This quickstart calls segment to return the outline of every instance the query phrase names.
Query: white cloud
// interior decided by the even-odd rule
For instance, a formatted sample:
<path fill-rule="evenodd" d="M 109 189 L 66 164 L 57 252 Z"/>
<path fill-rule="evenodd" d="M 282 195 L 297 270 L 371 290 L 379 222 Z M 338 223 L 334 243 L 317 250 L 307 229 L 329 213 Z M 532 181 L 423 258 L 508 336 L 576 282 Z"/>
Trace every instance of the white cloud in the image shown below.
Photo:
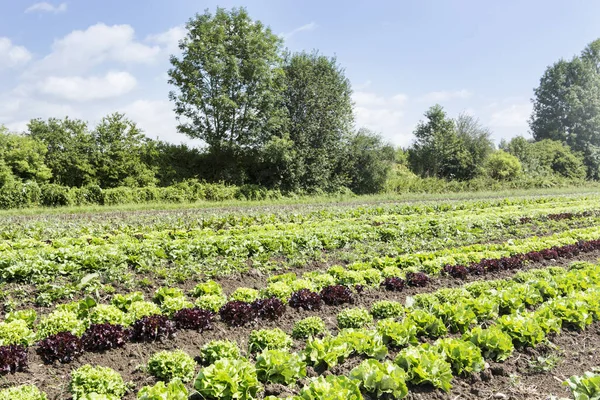
<path fill-rule="evenodd" d="M 104 76 L 82 77 L 78 76 L 60 77 L 50 76 L 43 81 L 40 86 L 40 91 L 63 99 L 78 102 L 107 99 L 121 96 L 131 91 L 136 85 L 136 80 L 132 75 L 127 72 L 109 72 Z"/>
<path fill-rule="evenodd" d="M 472 92 L 465 89 L 454 91 L 436 91 L 428 93 L 419 97 L 417 101 L 424 102 L 431 102 L 429 103 L 442 102 L 457 99 L 466 99 L 472 96 Z"/>
<path fill-rule="evenodd" d="M 492 109 L 489 125 L 493 127 L 527 129 L 528 125 L 528 120 L 531 114 L 532 106 L 530 103 L 514 103 L 516 104 L 504 105 L 504 106 L 496 104 L 490 105 Z"/>
<path fill-rule="evenodd" d="M 318 26 L 315 22 L 311 22 L 309 23 L 301 26 L 289 32 L 285 33 L 280 36 L 282 36 L 286 39 L 290 38 L 298 33 L 305 31 L 311 31 L 315 30 Z"/>
<path fill-rule="evenodd" d="M 61 3 L 56 6 L 50 3 L 46 2 L 40 2 L 34 4 L 26 9 L 24 13 L 52 13 L 57 14 L 65 12 L 67 9 L 67 3 Z"/>
<path fill-rule="evenodd" d="M 7 68 L 11 68 L 26 64 L 31 60 L 32 56 L 30 52 L 24 47 L 15 45 L 11 41 L 11 40 L 5 37 L 0 37 L 0 69 Z"/>
<path fill-rule="evenodd" d="M 166 50 L 169 54 L 173 54 L 179 52 L 179 48 L 178 47 L 179 41 L 185 37 L 187 32 L 184 26 L 176 26 L 164 32 L 157 34 L 149 35 L 146 39 L 146 41 L 156 44 L 160 46 Z"/>
<path fill-rule="evenodd" d="M 365 127 L 382 134 L 387 139 L 399 144 L 407 144 L 410 139 L 410 135 L 405 134 L 406 130 L 404 123 L 404 111 L 403 107 L 408 100 L 408 96 L 404 94 L 399 94 L 389 97 L 385 97 L 372 92 L 358 91 L 353 94 L 353 100 L 355 103 L 355 121 L 358 128 Z"/>
<path fill-rule="evenodd" d="M 128 25 L 115 25 L 109 26 L 101 23 L 89 27 L 85 30 L 75 30 L 54 42 L 51 53 L 34 66 L 30 74 L 45 74 L 49 72 L 65 74 L 72 73 L 82 73 L 94 66 L 107 62 L 115 62 L 127 64 L 134 63 L 151 63 L 155 61 L 160 51 L 159 46 L 149 46 L 135 40 L 134 29 Z"/>

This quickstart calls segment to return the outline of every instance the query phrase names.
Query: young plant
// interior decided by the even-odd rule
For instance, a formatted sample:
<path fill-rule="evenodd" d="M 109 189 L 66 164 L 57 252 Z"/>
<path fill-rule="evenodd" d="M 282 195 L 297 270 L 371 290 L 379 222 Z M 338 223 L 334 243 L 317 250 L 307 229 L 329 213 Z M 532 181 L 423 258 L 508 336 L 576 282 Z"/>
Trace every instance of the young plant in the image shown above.
<path fill-rule="evenodd" d="M 452 372 L 450 364 L 446 361 L 445 356 L 427 345 L 409 347 L 401 350 L 394 362 L 404 370 L 407 374 L 408 381 L 416 385 L 425 384 L 430 384 L 437 388 L 447 392 L 451 389 Z"/>
<path fill-rule="evenodd" d="M 362 400 L 363 398 L 361 394 L 358 382 L 345 376 L 330 375 L 326 377 L 321 376 L 311 379 L 307 385 L 301 389 L 299 398 L 303 400 L 341 399 L 348 400 Z"/>
<path fill-rule="evenodd" d="M 262 351 L 257 357 L 255 365 L 258 378 L 261 382 L 283 384 L 288 386 L 294 384 L 300 379 L 306 377 L 306 365 L 296 353 L 290 353 L 288 350 L 275 349 Z"/>
<path fill-rule="evenodd" d="M 250 303 L 258 299 L 260 294 L 258 290 L 250 288 L 239 287 L 230 295 L 230 299 L 234 301 L 239 301 L 243 302 Z"/>
<path fill-rule="evenodd" d="M 175 332 L 175 323 L 167 318 L 166 316 L 158 315 L 152 315 L 150 316 L 146 316 L 136 321 L 133 325 L 131 330 L 132 332 L 132 338 L 137 341 L 152 341 L 163 340 L 174 336 Z"/>
<path fill-rule="evenodd" d="M 283 281 L 271 282 L 265 289 L 263 289 L 260 293 L 263 298 L 270 298 L 272 297 L 277 298 L 283 302 L 286 303 L 292 294 L 293 290 L 290 285 L 286 282 Z"/>
<path fill-rule="evenodd" d="M 76 336 L 81 336 L 86 329 L 87 328 L 86 323 L 78 318 L 77 314 L 67 311 L 62 311 L 58 310 L 53 312 L 44 318 L 41 319 L 38 327 L 37 338 L 41 340 L 49 336 L 62 332 L 69 332 Z"/>
<path fill-rule="evenodd" d="M 349 328 L 361 328 L 368 324 L 373 323 L 373 316 L 369 312 L 369 311 L 363 308 L 347 308 L 337 313 L 337 324 L 340 329 Z"/>
<path fill-rule="evenodd" d="M 506 360 L 514 351 L 514 346 L 511 337 L 496 326 L 484 329 L 480 327 L 476 327 L 463 335 L 463 339 L 471 341 L 474 344 L 481 349 L 483 357 L 486 359 L 491 359 L 498 362 Z"/>
<path fill-rule="evenodd" d="M 450 363 L 455 374 L 460 375 L 468 375 L 468 374 L 481 372 L 485 366 L 485 362 L 482 356 L 480 349 L 471 342 L 457 339 L 448 338 L 444 339 L 438 339 L 435 343 L 435 347 L 446 357 L 446 361 Z"/>
<path fill-rule="evenodd" d="M 126 314 L 126 319 L 127 325 L 133 324 L 133 323 L 146 317 L 155 316 L 159 316 L 161 313 L 161 309 L 155 304 L 151 302 L 141 301 L 136 301 L 130 305 Z"/>
<path fill-rule="evenodd" d="M 125 312 L 124 312 L 115 305 L 99 304 L 91 310 L 89 314 L 89 320 L 91 324 L 102 324 L 107 323 L 115 325 L 127 325 L 127 321 Z"/>
<path fill-rule="evenodd" d="M 27 369 L 27 350 L 24 346 L 18 345 L 10 345 L 8 346 L 0 346 L 0 375 L 1 375 L 23 371 Z"/>
<path fill-rule="evenodd" d="M 348 287 L 341 285 L 332 285 L 326 287 L 322 289 L 320 295 L 325 304 L 330 305 L 340 305 L 346 303 L 351 303 L 353 300 L 352 292 Z"/>
<path fill-rule="evenodd" d="M 321 296 L 317 293 L 313 292 L 308 289 L 301 289 L 293 293 L 290 298 L 288 303 L 290 307 L 295 308 L 299 308 L 310 311 L 313 310 L 321 310 L 322 301 Z"/>
<path fill-rule="evenodd" d="M 308 363 L 316 368 L 322 369 L 331 368 L 344 360 L 351 354 L 353 350 L 348 343 L 343 342 L 332 336 L 327 336 L 321 339 L 315 338 L 310 338 L 307 342 L 304 349 L 304 357 L 307 362 Z"/>
<path fill-rule="evenodd" d="M 166 384 L 162 381 L 160 381 L 153 386 L 144 386 L 137 395 L 137 400 L 188 400 L 189 394 L 187 389 L 183 383 L 179 380 L 175 379 Z"/>
<path fill-rule="evenodd" d="M 286 307 L 283 301 L 275 297 L 271 297 L 273 298 L 259 299 L 253 302 L 252 305 L 258 317 L 262 319 L 274 321 L 274 320 L 278 319 L 285 313 Z"/>
<path fill-rule="evenodd" d="M 342 329 L 337 336 L 336 340 L 347 344 L 351 350 L 353 352 L 359 355 L 364 355 L 368 357 L 381 360 L 387 355 L 388 351 L 387 347 L 384 345 L 382 336 L 377 331 L 362 329 L 350 329 Z"/>
<path fill-rule="evenodd" d="M 447 334 L 447 329 L 442 320 L 434 315 L 424 310 L 416 309 L 407 314 L 406 320 L 411 322 L 417 327 L 417 336 L 426 336 L 430 338 L 437 338 Z"/>
<path fill-rule="evenodd" d="M 208 295 L 203 295 L 198 298 L 195 303 L 196 307 L 210 311 L 216 313 L 227 303 L 227 298 L 220 294 L 206 294 Z"/>
<path fill-rule="evenodd" d="M 73 396 L 73 400 L 85 400 L 90 399 L 92 394 L 99 395 L 103 395 L 110 399 L 120 399 L 125 395 L 127 388 L 120 374 L 111 368 L 98 366 L 94 367 L 87 364 L 72 372 L 69 386 L 69 390 Z"/>
<path fill-rule="evenodd" d="M 363 361 L 360 365 L 356 367 L 350 372 L 349 377 L 360 382 L 361 388 L 375 399 L 390 397 L 396 399 L 404 398 L 408 393 L 406 382 L 406 375 L 405 371 L 396 365 L 389 361 L 382 362 L 372 359 L 368 359 Z"/>
<path fill-rule="evenodd" d="M 213 312 L 199 308 L 185 308 L 176 312 L 173 316 L 173 320 L 175 323 L 177 328 L 194 330 L 202 332 L 203 331 L 212 329 L 213 319 L 214 315 Z"/>
<path fill-rule="evenodd" d="M 325 323 L 320 317 L 316 316 L 311 316 L 298 321 L 295 324 L 292 331 L 292 337 L 299 339 L 303 339 L 325 333 L 326 329 Z"/>
<path fill-rule="evenodd" d="M 418 343 L 417 336 L 417 328 L 411 321 L 407 320 L 400 322 L 390 319 L 379 320 L 377 324 L 377 332 L 382 336 L 384 344 L 399 348 Z"/>
<path fill-rule="evenodd" d="M 148 363 L 148 372 L 160 380 L 168 382 L 174 379 L 178 379 L 182 382 L 187 382 L 193 379 L 196 365 L 195 360 L 182 350 L 177 350 L 173 351 L 162 351 L 154 354 L 150 359 Z"/>
<path fill-rule="evenodd" d="M 518 315 L 504 315 L 498 319 L 497 326 L 511 337 L 516 345 L 525 347 L 528 346 L 534 347 L 543 341 L 545 337 L 544 331 L 532 316 Z"/>
<path fill-rule="evenodd" d="M 26 309 L 20 310 L 10 312 L 6 314 L 4 322 L 8 323 L 12 322 L 16 320 L 21 320 L 25 322 L 29 328 L 33 328 L 35 322 L 37 318 L 37 312 L 33 309 Z"/>
<path fill-rule="evenodd" d="M 45 393 L 40 391 L 36 386 L 32 385 L 21 385 L 19 386 L 15 386 L 5 389 L 0 390 L 0 400 L 47 400 L 47 397 Z"/>
<path fill-rule="evenodd" d="M 26 321 L 19 319 L 15 319 L 10 321 L 0 323 L 0 346 L 15 345 L 20 345 L 27 346 L 33 343 L 35 338 L 35 334 L 28 325 Z"/>
<path fill-rule="evenodd" d="M 405 285 L 405 281 L 402 279 L 398 277 L 388 277 L 381 281 L 383 282 L 379 285 L 386 290 L 391 291 L 400 292 L 404 289 Z"/>
<path fill-rule="evenodd" d="M 195 297 L 200 297 L 206 295 L 222 295 L 223 293 L 222 287 L 216 282 L 212 280 L 208 280 L 208 281 L 197 284 L 192 291 L 192 295 Z"/>
<path fill-rule="evenodd" d="M 203 399 L 218 400 L 247 400 L 256 398 L 261 386 L 257 378 L 256 369 L 250 362 L 243 360 L 219 359 L 209 366 L 201 369 L 196 378 L 194 383 L 194 387 Z"/>
<path fill-rule="evenodd" d="M 37 350 L 43 361 L 50 364 L 56 361 L 63 363 L 71 362 L 83 353 L 83 346 L 80 338 L 69 332 L 62 332 L 50 336 L 39 342 Z"/>
<path fill-rule="evenodd" d="M 208 365 L 213 363 L 218 360 L 223 358 L 235 360 L 241 358 L 241 352 L 236 342 L 234 342 L 227 340 L 214 340 L 204 345 L 200 350 L 200 358 L 203 365 Z"/>
<path fill-rule="evenodd" d="M 144 301 L 144 296 L 142 292 L 133 292 L 128 294 L 122 295 L 124 294 L 117 294 L 112 297 L 111 303 L 121 310 L 127 312 L 132 304 L 136 302 Z"/>
<path fill-rule="evenodd" d="M 371 307 L 371 313 L 376 319 L 396 318 L 400 317 L 404 315 L 404 308 L 401 303 L 394 301 L 381 300 L 374 303 Z"/>
<path fill-rule="evenodd" d="M 218 311 L 222 321 L 231 326 L 237 327 L 238 326 L 242 326 L 256 320 L 257 316 L 257 313 L 254 307 L 250 303 L 238 300 L 234 300 L 227 303 Z"/>
<path fill-rule="evenodd" d="M 130 332 L 124 329 L 124 327 L 120 325 L 113 325 L 108 323 L 91 325 L 82 336 L 81 341 L 85 350 L 92 352 L 100 352 L 115 348 L 122 347 L 126 344 L 130 336 Z"/>
<path fill-rule="evenodd" d="M 600 375 L 588 371 L 582 376 L 572 376 L 562 384 L 570 388 L 575 400 L 592 400 L 600 398 Z"/>
<path fill-rule="evenodd" d="M 248 353 L 254 353 L 270 349 L 281 349 L 286 350 L 292 347 L 293 342 L 290 336 L 288 336 L 285 332 L 278 328 L 272 329 L 254 330 L 250 333 L 248 347 Z"/>

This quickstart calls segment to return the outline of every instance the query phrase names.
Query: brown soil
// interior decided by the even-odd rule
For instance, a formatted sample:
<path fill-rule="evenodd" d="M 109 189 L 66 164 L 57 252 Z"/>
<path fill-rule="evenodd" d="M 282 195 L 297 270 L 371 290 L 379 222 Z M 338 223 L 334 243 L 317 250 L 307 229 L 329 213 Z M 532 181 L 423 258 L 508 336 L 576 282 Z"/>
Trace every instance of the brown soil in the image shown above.
<path fill-rule="evenodd" d="M 348 305 L 331 307 L 324 306 L 320 312 L 310 312 L 289 308 L 282 318 L 274 322 L 258 322 L 250 326 L 238 328 L 230 328 L 220 322 L 216 322 L 213 330 L 200 333 L 191 331 L 179 331 L 175 337 L 164 342 L 148 343 L 129 343 L 123 348 L 101 353 L 86 353 L 77 360 L 68 364 L 45 365 L 35 351 L 35 347 L 29 348 L 29 371 L 5 376 L 0 386 L 11 386 L 17 384 L 34 384 L 47 393 L 49 400 L 68 399 L 69 372 L 87 363 L 95 365 L 108 366 L 118 371 L 126 381 L 132 381 L 133 389 L 124 399 L 135 399 L 135 394 L 142 386 L 153 384 L 155 380 L 141 368 L 156 351 L 181 349 L 196 357 L 201 346 L 211 340 L 225 338 L 237 341 L 242 349 L 247 348 L 247 338 L 253 329 L 278 327 L 290 333 L 295 322 L 310 315 L 321 316 L 331 331 L 336 331 L 336 314 Z M 493 396 L 499 393 L 515 399 L 542 399 L 548 393 L 559 394 L 565 392 L 555 377 L 561 380 L 573 374 L 580 374 L 594 366 L 600 365 L 600 352 L 593 351 L 600 346 L 600 324 L 596 323 L 591 329 L 581 334 L 567 332 L 556 338 L 555 343 L 561 348 L 562 362 L 553 372 L 535 375 L 524 372 L 529 360 L 539 353 L 534 352 L 517 354 L 503 365 L 490 365 L 490 371 L 475 379 L 457 379 L 452 394 L 448 395 L 426 388 L 413 388 L 408 399 L 457 399 L 502 398 Z M 400 293 L 375 290 L 368 290 L 356 296 L 354 306 L 370 307 L 373 302 L 380 300 L 393 300 L 404 302 L 407 296 L 434 291 L 441 288 L 458 287 L 469 281 L 509 278 L 515 272 L 503 271 L 479 277 L 470 277 L 463 281 L 446 277 L 435 278 L 427 288 L 409 288 Z M 529 264 L 525 269 L 547 266 L 565 266 L 574 261 L 592 261 L 600 257 L 600 250 L 567 260 L 547 261 Z M 251 287 L 264 285 L 265 277 L 258 276 L 251 280 L 246 275 L 234 280 L 230 278 L 220 281 L 230 293 L 234 287 L 244 286 Z M 361 358 L 351 358 L 333 373 L 347 371 L 359 363 Z M 291 389 L 276 385 L 268 385 L 267 390 L 270 394 L 289 393 Z M 296 341 L 294 350 L 300 350 L 305 341 Z M 519 374 L 520 381 L 510 377 L 511 374 Z"/>

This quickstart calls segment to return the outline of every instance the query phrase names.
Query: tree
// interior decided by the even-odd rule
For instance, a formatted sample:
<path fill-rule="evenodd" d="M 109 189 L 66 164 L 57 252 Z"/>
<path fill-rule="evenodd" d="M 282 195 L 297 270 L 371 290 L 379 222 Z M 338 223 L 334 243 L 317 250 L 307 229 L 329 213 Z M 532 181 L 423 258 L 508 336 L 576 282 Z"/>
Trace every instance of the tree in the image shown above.
<path fill-rule="evenodd" d="M 416 139 L 409 151 L 409 162 L 414 173 L 426 177 L 434 177 L 452 179 L 467 179 L 471 173 L 469 169 L 471 164 L 470 155 L 465 144 L 458 138 L 454 121 L 446 116 L 445 110 L 439 105 L 434 105 L 425 114 L 426 122 L 421 121 L 413 133 Z"/>
<path fill-rule="evenodd" d="M 46 121 L 39 119 L 31 120 L 28 125 L 27 135 L 46 146 L 45 157 L 45 163 L 50 169 L 52 173 L 52 182 L 66 186 L 77 187 L 96 182 L 96 172 L 92 162 L 92 155 L 95 151 L 95 144 L 92 136 L 88 131 L 86 122 L 67 118 L 63 120 L 51 118 Z"/>
<path fill-rule="evenodd" d="M 296 174 L 299 187 L 309 190 L 319 188 L 325 190 L 333 190 L 343 184 L 342 174 L 337 173 L 340 161 L 343 156 L 343 143 L 346 136 L 350 134 L 353 124 L 352 93 L 351 84 L 345 76 L 344 71 L 338 64 L 336 59 L 320 55 L 316 52 L 310 53 L 302 52 L 286 56 L 284 71 L 286 86 L 284 97 L 284 103 L 289 118 L 285 130 L 294 144 L 294 150 L 301 161 Z"/>
<path fill-rule="evenodd" d="M 51 178 L 53 172 L 44 164 L 44 157 L 46 150 L 43 144 L 32 139 L 24 135 L 11 133 L 4 127 L 0 125 L 0 181 L 5 183 L 15 178 L 25 181 L 31 180 L 39 183 L 43 183 Z"/>
<path fill-rule="evenodd" d="M 229 157 L 235 165 L 242 152 L 262 146 L 283 125 L 284 111 L 281 105 L 281 94 L 283 90 L 283 72 L 281 66 L 281 39 L 259 21 L 253 21 L 243 8 L 229 11 L 218 7 L 214 16 L 207 11 L 201 15 L 197 15 L 186 24 L 187 34 L 178 46 L 182 51 L 181 57 L 171 56 L 172 67 L 169 71 L 169 83 L 177 88 L 170 93 L 170 99 L 174 102 L 179 124 L 177 129 L 193 138 L 199 138 L 207 143 L 209 151 L 219 156 Z"/>
<path fill-rule="evenodd" d="M 499 180 L 511 180 L 519 176 L 522 172 L 522 167 L 518 158 L 502 150 L 498 150 L 490 155 L 487 161 L 487 171 L 490 177 Z"/>
<path fill-rule="evenodd" d="M 579 57 L 574 57 L 571 61 L 561 60 L 548 67 L 540 80 L 540 85 L 534 90 L 533 111 L 530 120 L 530 127 L 535 140 L 551 139 L 567 143 L 573 150 L 582 153 L 588 170 L 588 178 L 600 179 L 600 39 L 588 44 Z"/>
<path fill-rule="evenodd" d="M 479 174 L 489 156 L 494 150 L 494 145 L 491 139 L 491 131 L 482 125 L 478 119 L 470 115 L 464 113 L 459 115 L 455 122 L 455 126 L 457 137 L 463 144 L 470 156 L 468 161 L 470 165 L 467 170 L 464 177 L 468 179 L 472 178 Z"/>
<path fill-rule="evenodd" d="M 381 192 L 385 187 L 388 176 L 394 163 L 396 150 L 391 145 L 384 143 L 382 137 L 364 128 L 359 130 L 349 138 L 347 149 L 348 168 L 346 173 L 349 179 L 349 187 L 355 194 L 368 194 Z"/>

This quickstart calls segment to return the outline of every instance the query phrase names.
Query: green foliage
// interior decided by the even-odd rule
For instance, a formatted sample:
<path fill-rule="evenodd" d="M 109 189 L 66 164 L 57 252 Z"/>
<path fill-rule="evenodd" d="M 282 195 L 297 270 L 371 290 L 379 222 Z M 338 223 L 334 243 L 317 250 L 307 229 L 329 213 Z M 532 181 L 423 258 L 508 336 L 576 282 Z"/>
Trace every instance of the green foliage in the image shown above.
<path fill-rule="evenodd" d="M 14 177 L 23 181 L 34 181 L 42 184 L 51 178 L 52 174 L 51 170 L 45 165 L 44 158 L 46 151 L 45 146 L 38 141 L 24 135 L 7 133 L 0 125 L 0 159 L 2 164 L 2 168 L 6 167 L 8 172 Z M 3 182 L 0 182 L 1 187 Z"/>
<path fill-rule="evenodd" d="M 115 325 L 123 325 L 127 323 L 126 314 L 120 309 L 114 305 L 100 304 L 92 308 L 89 313 L 89 320 L 91 324 L 96 324 L 109 323 Z"/>
<path fill-rule="evenodd" d="M 144 296 L 142 292 L 133 292 L 126 294 L 115 294 L 112 299 L 111 303 L 121 310 L 125 312 L 129 310 L 132 304 L 136 302 L 144 301 Z"/>
<path fill-rule="evenodd" d="M 304 349 L 304 356 L 307 363 L 319 368 L 331 368 L 337 365 L 350 355 L 353 350 L 348 343 L 338 340 L 337 337 L 327 336 L 321 339 L 317 338 L 309 338 Z"/>
<path fill-rule="evenodd" d="M 377 359 L 382 359 L 387 355 L 388 351 L 387 347 L 384 345 L 382 336 L 376 331 L 364 329 L 354 329 L 350 328 L 341 330 L 335 339 L 338 342 L 347 344 L 352 352 L 362 355 Z"/>
<path fill-rule="evenodd" d="M 193 302 L 188 301 L 186 297 L 166 297 L 164 301 L 162 302 L 161 307 L 162 312 L 168 315 L 171 315 L 180 310 L 186 308 L 193 308 L 194 306 Z"/>
<path fill-rule="evenodd" d="M 135 301 L 130 305 L 125 317 L 128 324 L 131 324 L 140 319 L 146 316 L 155 315 L 161 315 L 161 310 L 159 306 L 151 302 L 143 301 Z"/>
<path fill-rule="evenodd" d="M 299 321 L 295 322 L 292 332 L 292 337 L 299 339 L 306 338 L 317 335 L 325 333 L 326 329 L 325 323 L 320 317 L 316 316 L 307 317 Z"/>
<path fill-rule="evenodd" d="M 435 343 L 435 347 L 446 357 L 446 361 L 450 363 L 455 374 L 460 375 L 466 375 L 480 372 L 484 369 L 485 361 L 481 353 L 480 349 L 471 342 L 458 339 L 447 338 L 445 339 L 438 339 Z"/>
<path fill-rule="evenodd" d="M 394 321 L 393 319 L 384 319 L 377 322 L 377 331 L 382 336 L 384 343 L 396 347 L 403 347 L 412 344 L 418 343 L 417 336 L 417 326 L 407 319 L 401 322 Z"/>
<path fill-rule="evenodd" d="M 241 352 L 236 342 L 234 342 L 227 340 L 214 340 L 204 345 L 200 350 L 200 359 L 202 360 L 202 364 L 206 365 L 211 364 L 220 359 L 225 358 L 235 360 L 241 358 Z"/>
<path fill-rule="evenodd" d="M 70 332 L 74 335 L 81 336 L 87 327 L 86 322 L 78 318 L 78 315 L 70 311 L 56 310 L 47 316 L 42 318 L 39 323 L 37 330 L 37 339 L 40 340 L 54 334 L 61 332 Z"/>
<path fill-rule="evenodd" d="M 245 302 L 250 303 L 259 298 L 260 292 L 255 289 L 242 287 L 238 287 L 230 296 L 230 300 L 236 300 Z"/>
<path fill-rule="evenodd" d="M 18 386 L 15 386 L 5 389 L 0 390 L 0 400 L 47 400 L 46 394 L 40 391 L 36 386 L 32 385 L 22 385 Z"/>
<path fill-rule="evenodd" d="M 98 366 L 94 367 L 87 364 L 71 372 L 71 379 L 69 385 L 69 391 L 73 396 L 73 400 L 81 400 L 88 399 L 90 395 L 94 394 L 99 395 L 105 395 L 110 399 L 120 399 L 125 395 L 127 388 L 120 374 L 111 368 Z"/>
<path fill-rule="evenodd" d="M 206 295 L 222 295 L 223 293 L 222 287 L 216 282 L 212 280 L 208 280 L 208 281 L 197 284 L 192 291 L 192 295 L 195 297 L 200 297 Z"/>
<path fill-rule="evenodd" d="M 337 315 L 337 324 L 340 329 L 349 328 L 361 328 L 366 325 L 372 323 L 373 317 L 369 312 L 369 311 L 363 308 L 347 308 L 340 311 Z"/>
<path fill-rule="evenodd" d="M 264 351 L 257 356 L 255 365 L 258 378 L 261 382 L 277 383 L 289 386 L 295 384 L 297 380 L 304 378 L 306 375 L 306 365 L 296 353 L 291 353 L 287 350 L 275 349 Z"/>
<path fill-rule="evenodd" d="M 497 320 L 497 326 L 511 337 L 516 345 L 523 346 L 529 346 L 534 347 L 545 339 L 545 335 L 543 330 L 533 317 L 533 315 L 504 315 Z"/>
<path fill-rule="evenodd" d="M 290 336 L 280 329 L 278 328 L 269 329 L 253 330 L 250 334 L 248 344 L 248 353 L 254 353 L 269 349 L 283 349 L 285 350 L 291 348 L 293 342 Z"/>
<path fill-rule="evenodd" d="M 162 351 L 154 354 L 148 361 L 148 372 L 152 375 L 161 380 L 168 382 L 174 379 L 178 379 L 183 382 L 187 382 L 193 379 L 196 365 L 195 360 L 182 350 L 177 350 L 173 351 Z"/>
<path fill-rule="evenodd" d="M 35 322 L 37 318 L 37 312 L 33 309 L 26 309 L 20 310 L 10 312 L 6 314 L 4 322 L 7 323 L 17 320 L 21 320 L 26 322 L 26 323 L 29 328 L 33 328 Z"/>
<path fill-rule="evenodd" d="M 572 394 L 576 400 L 595 400 L 600 399 L 600 375 L 590 372 L 586 372 L 581 376 L 573 376 L 566 380 L 563 384 L 571 389 Z"/>
<path fill-rule="evenodd" d="M 394 362 L 402 368 L 407 374 L 407 380 L 415 385 L 426 384 L 430 384 L 447 392 L 451 389 L 452 372 L 451 366 L 446 360 L 444 355 L 440 353 L 434 348 L 426 344 L 421 346 L 408 347 L 400 351 Z"/>
<path fill-rule="evenodd" d="M 371 313 L 374 317 L 379 319 L 394 318 L 400 317 L 404 315 L 404 308 L 401 303 L 394 301 L 381 300 L 383 301 L 378 301 L 372 304 L 371 309 Z"/>
<path fill-rule="evenodd" d="M 362 400 L 362 396 L 360 392 L 359 386 L 357 381 L 344 376 L 330 375 L 326 377 L 321 376 L 311 379 L 307 385 L 301 389 L 299 399 L 306 400 Z"/>
<path fill-rule="evenodd" d="M 522 172 L 522 167 L 521 163 L 517 157 L 502 150 L 498 150 L 490 155 L 487 161 L 486 170 L 490 177 L 497 180 L 512 180 L 518 177 Z"/>
<path fill-rule="evenodd" d="M 472 309 L 461 302 L 456 302 L 452 303 L 447 302 L 434 305 L 433 313 L 440 318 L 453 334 L 457 332 L 463 333 L 477 322 L 477 316 Z"/>
<path fill-rule="evenodd" d="M 463 339 L 469 340 L 474 344 L 481 349 L 483 357 L 487 359 L 492 359 L 495 361 L 504 361 L 513 353 L 514 347 L 510 336 L 497 327 L 494 326 L 483 330 L 481 327 L 476 327 L 463 335 Z"/>
<path fill-rule="evenodd" d="M 404 398 L 408 394 L 408 390 L 405 382 L 406 378 L 406 374 L 404 370 L 389 361 L 381 362 L 372 359 L 368 359 L 363 361 L 360 365 L 356 367 L 349 373 L 349 378 L 360 381 L 361 388 L 366 392 L 370 394 L 375 398 L 382 398 L 387 395 L 393 398 L 398 399 Z"/>
<path fill-rule="evenodd" d="M 261 386 L 257 378 L 255 367 L 250 362 L 243 360 L 219 359 L 209 366 L 200 370 L 194 382 L 194 387 L 204 399 L 225 400 L 242 400 L 255 399 Z"/>
<path fill-rule="evenodd" d="M 160 287 L 162 288 L 157 289 L 153 298 L 156 303 L 161 304 L 168 298 L 179 297 L 186 297 L 182 289 L 178 288 L 164 287 Z"/>
<path fill-rule="evenodd" d="M 20 319 L 16 319 L 8 322 L 0 322 L 0 346 L 15 345 L 21 345 L 28 346 L 34 341 L 35 335 L 26 321 Z"/>
<path fill-rule="evenodd" d="M 405 319 L 412 322 L 417 327 L 417 336 L 426 336 L 432 338 L 436 338 L 444 335 L 447 333 L 447 329 L 442 320 L 434 315 L 424 310 L 417 309 L 411 311 L 406 317 Z"/>
<path fill-rule="evenodd" d="M 145 386 L 138 392 L 137 397 L 138 400 L 188 400 L 188 390 L 180 380 L 176 379 L 165 385 L 165 383 L 161 381 L 152 386 Z"/>
<path fill-rule="evenodd" d="M 218 312 L 223 305 L 227 303 L 227 299 L 225 296 L 218 294 L 209 294 L 205 295 L 202 295 L 196 300 L 195 305 L 200 308 L 214 312 Z"/>
<path fill-rule="evenodd" d="M 261 297 L 266 298 L 275 297 L 286 303 L 294 291 L 292 287 L 286 282 L 282 281 L 278 281 L 270 283 L 266 288 L 260 291 Z"/>

